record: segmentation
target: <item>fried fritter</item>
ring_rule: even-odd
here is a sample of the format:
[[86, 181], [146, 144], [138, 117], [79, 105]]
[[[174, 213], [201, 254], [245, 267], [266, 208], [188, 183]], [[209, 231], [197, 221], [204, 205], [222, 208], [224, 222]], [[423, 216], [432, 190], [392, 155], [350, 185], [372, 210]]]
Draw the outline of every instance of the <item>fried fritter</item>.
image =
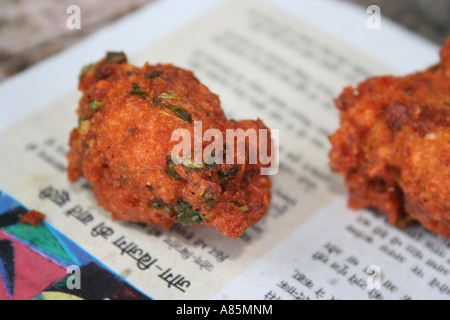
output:
[[391, 224], [402, 224], [410, 220], [419, 220], [428, 230], [450, 239], [450, 39], [448, 39], [440, 53], [441, 62], [425, 71], [400, 77], [389, 76], [375, 77], [361, 83], [355, 88], [348, 86], [334, 102], [340, 111], [341, 127], [330, 138], [332, 149], [330, 153], [330, 165], [334, 171], [343, 175], [349, 190], [349, 206], [354, 209], [373, 207], [386, 214]]
[[[79, 126], [71, 131], [68, 158], [68, 177], [73, 183], [81, 176], [91, 183], [93, 193], [100, 206], [112, 213], [112, 218], [168, 227], [176, 222], [187, 226], [203, 224], [215, 228], [225, 236], [236, 238], [248, 227], [260, 220], [267, 212], [271, 197], [271, 179], [260, 174], [260, 169], [265, 166], [260, 163], [250, 164], [247, 156], [245, 164], [232, 164], [222, 163], [187, 165], [172, 162], [171, 151], [178, 142], [170, 139], [175, 129], [187, 129], [194, 138], [194, 121], [201, 121], [203, 134], [209, 128], [219, 129], [225, 137], [226, 129], [267, 129], [261, 120], [246, 120], [238, 122], [226, 118], [217, 95], [212, 93], [194, 77], [192, 72], [167, 64], [151, 65], [147, 63], [141, 68], [128, 64], [126, 55], [119, 52], [110, 52], [97, 63], [84, 67], [80, 76], [79, 89], [83, 94], [78, 107]], [[201, 142], [203, 149], [211, 142]], [[226, 154], [226, 145], [220, 151]]]

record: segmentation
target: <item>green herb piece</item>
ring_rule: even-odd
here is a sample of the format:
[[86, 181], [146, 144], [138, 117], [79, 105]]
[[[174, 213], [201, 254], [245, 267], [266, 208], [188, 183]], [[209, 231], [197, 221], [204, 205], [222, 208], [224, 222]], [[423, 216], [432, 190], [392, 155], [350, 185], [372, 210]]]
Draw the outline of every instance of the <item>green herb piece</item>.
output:
[[124, 63], [127, 61], [126, 54], [125, 56], [124, 52], [120, 51], [121, 52], [107, 52], [106, 59], [107, 62], [119, 64]]
[[216, 202], [216, 200], [212, 198], [209, 198], [205, 201], [208, 205], [210, 210], [211, 209], [214, 207], [214, 206]]
[[102, 101], [94, 100], [90, 102], [91, 107], [93, 112], [94, 113], [98, 111], [98, 107], [102, 105]]
[[130, 92], [130, 95], [137, 96], [142, 96], [140, 97], [145, 98], [147, 95], [147, 93], [141, 89], [139, 85], [137, 83], [133, 83], [133, 91]]
[[178, 180], [182, 179], [181, 178], [181, 177], [176, 171], [174, 167], [174, 163], [173, 162], [169, 162], [167, 165], [165, 172], [167, 175]]
[[185, 121], [191, 123], [192, 123], [192, 119], [189, 113], [185, 110], [175, 106], [169, 105], [171, 106], [165, 106], [176, 113]]
[[444, 102], [444, 105], [449, 106], [450, 106], [450, 102]]
[[204, 163], [199, 164], [189, 163], [182, 163], [183, 166], [187, 168], [194, 169], [198, 169], [202, 170], [206, 169], [206, 167]]
[[163, 106], [165, 102], [172, 100], [176, 100], [181, 101], [186, 100], [186, 98], [181, 96], [176, 92], [172, 91], [166, 91], [164, 92], [163, 92], [158, 96], [153, 99], [153, 103], [156, 105], [161, 106]]
[[150, 73], [145, 74], [145, 76], [144, 77], [149, 79], [153, 79], [157, 78], [161, 75], [162, 71], [158, 70], [156, 70]]
[[239, 170], [238, 169], [236, 165], [234, 165], [228, 170], [219, 170], [218, 172], [218, 176], [220, 180], [222, 180], [233, 179], [237, 174]]
[[429, 71], [433, 72], [433, 73], [439, 70], [441, 66], [441, 64], [439, 63], [429, 68]]
[[190, 226], [200, 224], [206, 221], [204, 217], [198, 210], [194, 210], [190, 204], [182, 200], [179, 200], [178, 202], [176, 222], [181, 224], [185, 226]]
[[160, 204], [158, 202], [154, 201], [152, 203], [151, 201], [151, 206], [156, 209], [160, 209], [162, 208]]
[[161, 100], [161, 101], [174, 100], [174, 99], [179, 100], [186, 100], [186, 98], [178, 95], [178, 93], [173, 91], [166, 91], [162, 93], [157, 97], [157, 98]]
[[154, 189], [153, 186], [149, 185], [146, 185], [148, 191], [153, 192]]
[[209, 196], [213, 194], [209, 188], [206, 188], [202, 195], [201, 194], [201, 198], [205, 198], [205, 199]]
[[83, 78], [87, 73], [93, 70], [94, 70], [97, 65], [97, 63], [91, 63], [93, 64], [84, 65], [81, 70], [79, 75], [79, 79]]
[[402, 131], [402, 125], [399, 123], [394, 121], [393, 123], [392, 121], [392, 127], [398, 131]]
[[244, 213], [248, 212], [249, 208], [247, 205], [242, 205], [244, 206], [239, 206], [239, 210], [243, 212]]
[[87, 119], [88, 118], [86, 118], [83, 116], [79, 116], [78, 119], [78, 126], [80, 126], [82, 122], [83, 121]]
[[399, 179], [398, 178], [397, 183], [402, 186], [405, 185], [405, 182]]

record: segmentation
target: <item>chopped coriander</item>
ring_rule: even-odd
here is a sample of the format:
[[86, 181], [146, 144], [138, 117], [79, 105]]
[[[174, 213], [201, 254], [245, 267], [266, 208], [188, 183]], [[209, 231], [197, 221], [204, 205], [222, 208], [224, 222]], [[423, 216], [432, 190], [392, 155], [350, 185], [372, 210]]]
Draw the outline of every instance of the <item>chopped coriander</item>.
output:
[[440, 69], [441, 65], [440, 63], [439, 63], [435, 65], [430, 68], [429, 67], [429, 71], [433, 72], [433, 73]]
[[444, 102], [444, 105], [449, 106], [450, 106], [450, 102]]
[[102, 101], [94, 100], [90, 102], [91, 108], [92, 108], [92, 112], [94, 113], [98, 111], [98, 107], [102, 105]]
[[398, 184], [403, 186], [404, 184], [405, 186], [405, 182], [399, 179], [397, 181]]
[[187, 122], [192, 123], [192, 119], [189, 113], [185, 110], [175, 106], [170, 105], [166, 107], [178, 114], [183, 120]]
[[152, 203], [151, 201], [151, 206], [156, 209], [160, 209], [162, 208], [160, 204], [158, 202], [154, 201]]
[[78, 126], [80, 126], [82, 121], [87, 120], [87, 118], [85, 118], [85, 117], [81, 115], [81, 116], [78, 117]]
[[176, 171], [174, 167], [174, 163], [173, 162], [169, 162], [167, 165], [165, 172], [167, 175], [178, 180], [182, 179], [181, 178], [181, 177]]
[[153, 72], [145, 74], [145, 76], [144, 77], [149, 79], [153, 79], [157, 78], [161, 75], [162, 71], [158, 70], [154, 70]]
[[199, 169], [204, 170], [206, 167], [204, 163], [199, 164], [189, 163], [182, 163], [183, 166], [187, 168], [194, 169]]
[[213, 195], [213, 194], [209, 188], [206, 188], [202, 195], [201, 194], [201, 198], [205, 198], [205, 199], [211, 195]]
[[402, 131], [402, 125], [399, 123], [395, 121], [392, 122], [392, 127], [398, 131]]
[[153, 186], [149, 185], [146, 185], [146, 187], [148, 191], [153, 192], [154, 189]]
[[147, 93], [141, 89], [139, 85], [137, 83], [133, 83], [133, 91], [130, 92], [130, 95], [137, 96], [142, 96], [140, 97], [145, 98], [147, 95]]
[[120, 51], [121, 52], [107, 52], [106, 59], [107, 62], [119, 64], [124, 63], [127, 61], [126, 54], [125, 56], [124, 52]]
[[242, 205], [244, 206], [239, 206], [239, 210], [243, 212], [244, 213], [246, 213], [249, 209], [250, 208], [246, 205]]
[[93, 70], [94, 70], [97, 65], [97, 63], [91, 63], [93, 64], [84, 65], [81, 70], [79, 75], [79, 79], [83, 78], [87, 73]]
[[171, 100], [176, 100], [181, 101], [186, 100], [186, 98], [178, 95], [178, 93], [174, 91], [165, 91], [163, 92], [153, 99], [153, 102], [155, 105], [162, 106], [164, 105], [164, 102]]
[[234, 178], [237, 174], [239, 170], [238, 169], [236, 165], [234, 165], [228, 170], [219, 170], [218, 172], [218, 176], [220, 180], [225, 180]]
[[198, 210], [194, 210], [190, 204], [182, 200], [179, 200], [177, 204], [177, 216], [175, 220], [178, 223], [180, 223], [185, 226], [190, 226], [198, 224], [200, 224], [206, 221], [204, 217]]
[[164, 91], [166, 92], [162, 92], [158, 97], [161, 101], [174, 100], [172, 99], [181, 100], [185, 100], [187, 99], [183, 97], [178, 95], [178, 93], [173, 91]]
[[211, 209], [214, 207], [214, 206], [216, 202], [216, 200], [212, 198], [209, 198], [205, 201], [208, 205], [210, 210]]

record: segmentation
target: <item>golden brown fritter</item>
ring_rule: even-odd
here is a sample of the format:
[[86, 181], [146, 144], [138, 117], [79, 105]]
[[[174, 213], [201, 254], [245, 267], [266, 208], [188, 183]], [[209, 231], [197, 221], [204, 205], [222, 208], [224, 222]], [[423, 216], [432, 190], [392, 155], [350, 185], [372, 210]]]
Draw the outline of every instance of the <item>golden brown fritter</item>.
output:
[[425, 71], [401, 77], [385, 76], [368, 79], [354, 88], [348, 86], [334, 102], [340, 111], [341, 127], [330, 139], [332, 146], [330, 156], [332, 169], [344, 176], [350, 193], [349, 206], [353, 208], [375, 207], [386, 214], [390, 223], [397, 224], [412, 219], [420, 221], [426, 228], [445, 237], [450, 238], [450, 38], [440, 53], [441, 62]]
[[[218, 129], [225, 135], [226, 129], [267, 129], [261, 120], [247, 120], [238, 122], [226, 119], [218, 97], [196, 79], [192, 72], [166, 64], [152, 66], [147, 63], [141, 68], [128, 64], [126, 56], [122, 53], [109, 52], [106, 57], [97, 63], [84, 67], [80, 76], [79, 90], [83, 92], [78, 109], [79, 126], [71, 131], [68, 172], [69, 179], [73, 182], [82, 176], [91, 183], [93, 193], [99, 204], [112, 214], [113, 218], [169, 227], [175, 222], [190, 225], [202, 224], [213, 227], [228, 237], [236, 238], [248, 227], [260, 220], [267, 212], [271, 197], [271, 179], [260, 174], [262, 163], [248, 164], [248, 156], [245, 164], [209, 164], [191, 165], [175, 164], [171, 158], [171, 151], [179, 142], [170, 140], [175, 129], [187, 129], [194, 138], [194, 121], [202, 121], [202, 133], [211, 128]], [[201, 142], [202, 149], [211, 142]], [[225, 147], [221, 149], [225, 156], [227, 151]]]

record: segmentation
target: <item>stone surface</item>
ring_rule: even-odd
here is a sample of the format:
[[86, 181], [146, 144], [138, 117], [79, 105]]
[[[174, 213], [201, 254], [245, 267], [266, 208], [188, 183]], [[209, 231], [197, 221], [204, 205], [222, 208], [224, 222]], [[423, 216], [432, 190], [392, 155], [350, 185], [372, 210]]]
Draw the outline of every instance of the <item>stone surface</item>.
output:
[[[102, 0], [96, 1], [86, 0], [0, 0], [0, 81], [34, 64], [39, 61], [72, 45], [92, 33], [113, 22], [122, 16], [146, 4], [157, 0]], [[79, 5], [81, 16], [81, 29], [67, 29], [66, 22], [72, 12], [67, 13], [67, 8], [71, 5]]]
[[385, 16], [403, 25], [409, 29], [423, 36], [440, 45], [442, 44], [446, 38], [450, 36], [450, 1], [446, 0], [345, 0], [367, 8], [370, 5], [379, 5], [382, 17]]
[[[88, 35], [113, 22], [122, 16], [151, 2], [165, 0], [100, 0], [96, 1], [84, 0], [0, 0], [0, 82], [10, 76], [29, 67], [39, 61], [72, 45]], [[360, 5], [362, 10], [372, 4], [380, 6], [382, 17], [386, 16], [404, 25], [408, 28], [423, 35], [438, 44], [442, 44], [445, 38], [450, 35], [450, 1], [446, 0], [339, 0], [341, 1], [349, 1]], [[73, 4], [78, 5], [81, 10], [81, 30], [69, 30], [66, 26], [66, 21], [70, 15], [66, 12], [68, 7]]]

